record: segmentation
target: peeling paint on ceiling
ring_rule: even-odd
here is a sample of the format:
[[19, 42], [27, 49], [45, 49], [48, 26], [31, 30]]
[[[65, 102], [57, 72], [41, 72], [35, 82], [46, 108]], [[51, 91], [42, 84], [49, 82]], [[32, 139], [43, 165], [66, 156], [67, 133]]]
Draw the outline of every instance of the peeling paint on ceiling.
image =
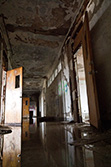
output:
[[65, 36], [70, 26], [72, 20], [75, 14], [77, 9], [82, 1], [83, 0], [9, 0], [11, 1], [5, 0], [0, 0], [0, 14], [3, 14], [6, 22], [6, 27], [8, 31], [11, 44], [13, 49], [12, 64], [13, 68], [24, 66], [24, 92], [29, 94], [40, 91], [42, 88], [44, 78], [48, 76], [47, 75], [54, 62], [55, 61]]

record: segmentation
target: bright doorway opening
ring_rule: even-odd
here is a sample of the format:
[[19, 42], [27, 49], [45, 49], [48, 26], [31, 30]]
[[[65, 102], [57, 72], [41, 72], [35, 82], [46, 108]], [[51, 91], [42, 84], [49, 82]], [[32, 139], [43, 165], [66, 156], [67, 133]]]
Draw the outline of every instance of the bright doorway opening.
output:
[[78, 102], [79, 116], [82, 120], [82, 122], [88, 122], [89, 120], [89, 110], [88, 103], [87, 88], [86, 83], [85, 68], [84, 64], [83, 51], [82, 46], [80, 47], [79, 48], [74, 55], [74, 62], [75, 66], [76, 78], [77, 86], [78, 98]]

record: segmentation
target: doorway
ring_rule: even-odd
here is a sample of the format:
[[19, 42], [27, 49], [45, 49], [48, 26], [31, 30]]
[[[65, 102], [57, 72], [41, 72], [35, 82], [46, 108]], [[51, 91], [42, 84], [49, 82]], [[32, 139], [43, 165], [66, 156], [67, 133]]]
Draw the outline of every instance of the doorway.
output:
[[[74, 79], [75, 89], [73, 92], [73, 98], [76, 105], [74, 112], [78, 117], [82, 119], [83, 122], [89, 120], [90, 124], [98, 128], [101, 126], [100, 120], [100, 116], [99, 109], [97, 92], [96, 85], [95, 76], [95, 72], [93, 58], [91, 47], [91, 41], [90, 37], [88, 15], [86, 11], [84, 19], [79, 22], [77, 27], [72, 34], [72, 42], [73, 40], [72, 46], [72, 50], [73, 54], [72, 54], [74, 61], [73, 65]], [[78, 120], [76, 121], [80, 122], [79, 118]], [[84, 88], [84, 89], [82, 88], [83, 86]]]
[[28, 123], [33, 124], [33, 111], [28, 112], [30, 113], [30, 122]]
[[1, 88], [1, 118], [0, 122], [3, 124], [4, 123], [5, 115], [5, 108], [6, 94], [6, 75], [8, 67], [8, 61], [7, 54], [5, 50], [6, 49], [3, 49], [2, 54], [2, 69], [0, 70], [2, 70], [1, 74], [2, 72], [1, 85], [2, 85]]
[[33, 111], [30, 111], [30, 119], [34, 118], [33, 117]]
[[88, 100], [87, 89], [86, 82], [85, 69], [83, 55], [83, 49], [81, 45], [75, 53], [74, 56], [74, 62], [75, 66], [74, 64], [76, 75], [77, 89], [78, 103], [79, 117], [82, 122], [88, 122], [89, 120], [89, 113]]

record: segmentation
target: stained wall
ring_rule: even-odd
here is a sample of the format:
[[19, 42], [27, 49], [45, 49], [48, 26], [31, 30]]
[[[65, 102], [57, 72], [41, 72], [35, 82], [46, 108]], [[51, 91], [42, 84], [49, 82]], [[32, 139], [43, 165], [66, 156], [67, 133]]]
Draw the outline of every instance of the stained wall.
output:
[[69, 69], [67, 55], [65, 50], [64, 49], [64, 53], [61, 58], [61, 69], [59, 73], [57, 75], [54, 80], [48, 88], [47, 86], [46, 93], [46, 116], [51, 116], [59, 118], [70, 119], [72, 119], [72, 116], [71, 111], [72, 113], [71, 106], [71, 100], [70, 91], [69, 74]]
[[[95, 70], [98, 72], [94, 75], [96, 76], [96, 80], [98, 96], [100, 112], [100, 113], [103, 125], [104, 123], [108, 125], [108, 122], [111, 121], [111, 81], [111, 73], [110, 75], [111, 67], [111, 44], [111, 20], [111, 4], [109, 1], [103, 1], [104, 5], [101, 4], [101, 9], [100, 7], [101, 12], [101, 16], [91, 30], [91, 36], [92, 48], [94, 60]], [[99, 12], [97, 12], [96, 16], [92, 16], [95, 17], [99, 15]], [[107, 3], [109, 2], [109, 4]]]
[[[111, 120], [111, 77], [110, 73], [111, 65], [111, 55], [110, 57], [111, 49], [110, 45], [111, 41], [111, 23], [110, 19], [111, 13], [111, 1], [109, 0], [91, 0], [88, 5], [86, 9], [88, 13], [91, 38], [91, 43], [94, 62], [96, 83], [98, 96], [100, 115], [103, 123], [105, 121]], [[63, 55], [65, 54], [62, 49], [61, 54], [61, 57], [63, 57], [62, 66], [62, 70], [54, 81], [49, 88], [48, 87], [46, 92], [47, 108], [47, 115], [49, 116], [68, 117], [69, 115], [73, 116], [73, 112], [72, 112], [71, 111], [71, 98], [70, 93], [66, 95], [66, 91], [65, 93], [62, 92], [59, 96], [59, 89], [58, 85], [64, 80], [66, 81], [69, 88], [69, 92], [70, 92], [70, 89], [69, 79], [71, 76], [71, 82], [73, 83], [74, 82], [72, 65], [72, 61], [70, 55], [66, 54], [66, 58], [69, 60], [69, 64], [65, 62], [65, 58]], [[67, 65], [70, 73], [64, 74], [65, 69], [68, 72]], [[77, 107], [73, 104], [73, 111]], [[73, 89], [74, 86], [72, 85], [72, 89]], [[63, 45], [63, 47], [65, 47], [66, 48], [67, 47]], [[67, 104], [68, 101], [68, 106]]]

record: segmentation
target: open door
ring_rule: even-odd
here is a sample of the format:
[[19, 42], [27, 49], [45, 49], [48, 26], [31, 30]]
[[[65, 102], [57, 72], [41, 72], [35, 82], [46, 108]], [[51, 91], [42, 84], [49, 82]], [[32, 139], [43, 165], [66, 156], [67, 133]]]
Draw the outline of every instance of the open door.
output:
[[25, 118], [29, 118], [29, 111], [30, 99], [28, 97], [24, 97], [23, 100], [23, 117]]
[[22, 130], [20, 126], [14, 126], [16, 127], [11, 127], [12, 129], [12, 133], [2, 136], [4, 137], [3, 144], [3, 149], [2, 153], [3, 151], [2, 163], [2, 167], [21, 167], [21, 155], [20, 157], [21, 153], [21, 130]]
[[7, 72], [6, 89], [6, 101], [5, 118], [5, 123], [8, 124], [21, 124], [22, 120], [22, 79], [23, 68], [21, 67], [19, 68], [18, 68], [8, 71]]
[[[74, 61], [74, 63], [77, 58], [77, 54], [78, 50], [82, 50], [83, 56], [84, 67], [85, 73], [86, 83], [87, 99], [88, 103], [89, 117], [90, 123], [97, 128], [100, 126], [100, 119], [98, 103], [97, 93], [96, 89], [95, 76], [94, 65], [92, 56], [90, 40], [89, 28], [88, 21], [88, 16], [86, 12], [84, 22], [81, 23], [81, 29], [79, 26], [79, 30], [73, 34], [74, 43], [72, 47], [73, 47], [73, 51], [74, 57], [73, 56]], [[80, 113], [79, 112], [80, 117], [82, 115], [80, 111], [79, 111]], [[81, 75], [80, 78], [83, 78], [83, 75]], [[78, 106], [79, 104], [79, 97], [78, 99]], [[78, 108], [81, 110], [81, 109], [79, 106]], [[75, 77], [77, 77], [76, 75]], [[79, 70], [80, 72], [80, 69]], [[83, 100], [84, 102], [84, 99]]]

